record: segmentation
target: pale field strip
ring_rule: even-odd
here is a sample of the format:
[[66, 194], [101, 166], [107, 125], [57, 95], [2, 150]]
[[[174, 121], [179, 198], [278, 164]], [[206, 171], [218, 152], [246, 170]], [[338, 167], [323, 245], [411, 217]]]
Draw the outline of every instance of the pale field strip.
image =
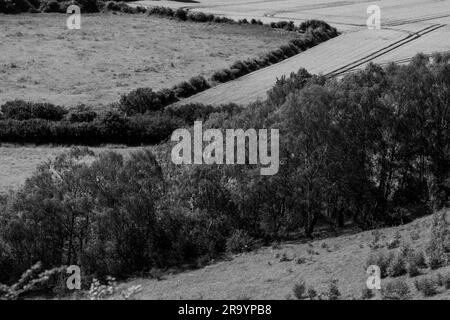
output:
[[321, 1], [299, 0], [266, 0], [262, 1], [242, 0], [200, 0], [192, 3], [180, 1], [156, 1], [146, 0], [134, 2], [130, 5], [155, 6], [166, 6], [174, 8], [188, 8], [194, 11], [201, 11], [226, 16], [234, 19], [251, 18], [260, 19], [265, 22], [284, 20], [291, 20], [295, 22], [301, 22], [312, 18], [324, 20], [343, 31], [348, 31], [360, 27], [365, 27], [367, 17], [366, 10], [369, 5], [374, 4], [380, 6], [382, 14], [382, 23], [384, 27], [393, 26], [414, 22], [427, 21], [441, 17], [450, 17], [450, 0], [383, 0], [379, 1], [367, 0], [339, 1], [325, 0]]
[[266, 98], [266, 93], [274, 84], [277, 78], [284, 76], [289, 76], [291, 72], [295, 72], [301, 68], [305, 68], [309, 72], [315, 74], [325, 74], [330, 73], [342, 66], [350, 64], [356, 60], [377, 52], [380, 48], [384, 48], [405, 38], [405, 33], [401, 31], [391, 30], [366, 30], [344, 34], [312, 48], [279, 63], [257, 71], [235, 80], [222, 84], [181, 101], [177, 104], [194, 103], [200, 103], [218, 105], [218, 104], [234, 102], [240, 104], [246, 104], [258, 99], [262, 100]]
[[438, 24], [429, 26], [409, 35], [403, 39], [399, 41], [395, 42], [384, 48], [382, 48], [367, 56], [359, 59], [347, 65], [341, 67], [325, 75], [332, 77], [337, 76], [343, 73], [362, 67], [366, 65], [370, 62], [375, 62], [378, 57], [384, 56], [392, 52], [396, 52], [399, 48], [410, 44], [410, 43], [414, 42], [420, 38], [425, 36], [430, 33], [437, 31], [438, 29], [442, 29], [446, 25]]
[[[378, 64], [385, 65], [391, 62], [402, 64], [410, 62], [412, 58], [411, 56], [411, 52], [419, 52], [430, 55], [436, 52], [445, 53], [450, 53], [450, 42], [447, 37], [450, 33], [450, 26], [447, 25], [435, 31], [424, 37], [419, 38], [415, 41], [408, 43], [393, 51], [372, 60], [370, 61]], [[341, 72], [340, 75], [351, 73], [365, 67], [369, 63], [364, 63], [357, 68]]]

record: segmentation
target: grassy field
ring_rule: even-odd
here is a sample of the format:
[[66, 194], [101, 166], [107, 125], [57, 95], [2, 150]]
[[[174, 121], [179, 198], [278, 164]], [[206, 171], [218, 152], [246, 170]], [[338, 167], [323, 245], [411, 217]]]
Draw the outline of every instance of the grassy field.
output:
[[118, 100], [120, 95], [139, 87], [151, 87], [157, 89], [168, 87], [199, 74], [207, 76], [217, 69], [227, 67], [236, 60], [257, 56], [288, 42], [295, 34], [258, 26], [245, 26], [221, 24], [183, 23], [163, 18], [140, 15], [86, 14], [82, 16], [81, 30], [68, 30], [66, 26], [66, 16], [59, 14], [22, 14], [20, 15], [0, 15], [0, 103], [17, 98], [35, 101], [44, 101], [71, 106], [80, 103], [91, 104], [98, 108]]
[[[55, 157], [59, 154], [68, 150], [68, 147], [36, 146], [25, 146], [3, 145], [0, 144], [0, 195], [8, 192], [8, 190], [17, 189], [34, 172], [38, 165], [46, 161]], [[125, 155], [139, 149], [139, 147], [132, 148], [116, 146], [108, 146], [104, 147], [90, 148], [97, 154], [104, 151], [111, 150]]]
[[[360, 299], [362, 290], [366, 285], [366, 259], [373, 250], [368, 246], [374, 239], [373, 231], [367, 231], [303, 243], [284, 243], [278, 246], [266, 247], [254, 252], [233, 256], [230, 261], [221, 261], [197, 270], [169, 275], [160, 281], [142, 278], [131, 280], [121, 285], [122, 289], [137, 285], [142, 285], [142, 291], [136, 295], [137, 299], [294, 299], [292, 287], [303, 279], [308, 286], [314, 287], [317, 292], [326, 292], [332, 278], [337, 280], [342, 299]], [[380, 229], [381, 235], [380, 243], [386, 248], [385, 244], [392, 239], [397, 231], [402, 235], [401, 242], [410, 244], [413, 249], [424, 249], [429, 239], [432, 215], [403, 226], [384, 229]], [[405, 280], [409, 285], [412, 299], [428, 299], [415, 289], [414, 280], [426, 277], [436, 277], [440, 274], [445, 275], [450, 273], [450, 266], [432, 271], [424, 269], [422, 275], [412, 278], [407, 275], [395, 278]], [[432, 299], [450, 299], [450, 292], [441, 287]], [[296, 263], [297, 258], [305, 258], [307, 262], [300, 264]], [[382, 285], [391, 279], [382, 279]], [[283, 254], [287, 257], [286, 261], [282, 260]], [[374, 299], [381, 298], [379, 293]]]

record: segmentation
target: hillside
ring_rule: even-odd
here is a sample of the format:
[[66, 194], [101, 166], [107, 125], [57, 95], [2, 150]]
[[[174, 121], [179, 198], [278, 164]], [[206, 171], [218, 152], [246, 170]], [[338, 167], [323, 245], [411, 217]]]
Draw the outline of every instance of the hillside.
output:
[[[138, 278], [122, 284], [121, 289], [137, 285], [142, 285], [142, 291], [134, 297], [139, 299], [293, 299], [292, 287], [303, 278], [308, 286], [312, 286], [319, 292], [326, 292], [331, 279], [337, 279], [339, 289], [342, 294], [342, 299], [360, 298], [367, 278], [365, 266], [369, 254], [373, 251], [370, 246], [374, 238], [373, 230], [316, 240], [310, 242], [302, 241], [284, 243], [270, 247], [265, 247], [253, 252], [232, 256], [231, 260], [217, 262], [200, 269], [166, 276], [162, 281], [145, 278]], [[433, 217], [428, 216], [402, 226], [380, 229], [382, 248], [374, 251], [386, 250], [386, 245], [399, 231], [402, 244], [409, 243], [415, 250], [424, 250], [430, 237], [430, 229]], [[423, 269], [423, 275], [411, 278], [407, 275], [398, 278], [406, 280], [411, 290], [411, 299], [428, 299], [415, 289], [414, 280], [429, 277], [437, 278], [438, 274], [445, 275], [450, 273], [450, 266], [435, 270]], [[450, 292], [441, 287], [431, 299], [450, 299]], [[306, 258], [306, 262], [301, 264], [296, 263], [298, 258]], [[292, 261], [280, 261], [284, 254]], [[382, 286], [392, 278], [382, 279]], [[450, 216], [448, 210], [447, 221]]]

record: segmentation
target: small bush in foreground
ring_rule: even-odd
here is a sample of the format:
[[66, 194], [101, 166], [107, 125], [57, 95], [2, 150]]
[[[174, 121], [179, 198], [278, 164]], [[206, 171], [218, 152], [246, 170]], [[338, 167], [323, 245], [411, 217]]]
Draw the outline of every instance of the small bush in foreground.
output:
[[429, 264], [432, 269], [437, 269], [448, 264], [448, 255], [446, 245], [448, 243], [450, 235], [450, 229], [446, 220], [445, 212], [439, 213], [435, 214], [431, 230], [431, 234], [430, 239], [427, 250], [429, 260]]
[[337, 285], [338, 281], [339, 280], [334, 279], [332, 280], [331, 280], [327, 294], [328, 300], [337, 300], [340, 298], [341, 294]]
[[396, 277], [404, 275], [407, 272], [406, 267], [406, 263], [405, 258], [401, 253], [397, 253], [390, 262], [387, 271], [387, 275], [391, 277]]
[[306, 287], [305, 281], [304, 280], [300, 280], [299, 282], [295, 284], [293, 288], [293, 292], [295, 297], [300, 300], [305, 299]]
[[375, 296], [373, 290], [370, 289], [365, 286], [362, 290], [361, 297], [362, 300], [369, 300], [373, 298]]
[[254, 240], [251, 236], [249, 236], [247, 232], [243, 230], [237, 230], [232, 233], [232, 235], [227, 239], [226, 244], [226, 248], [228, 252], [235, 253], [240, 253], [249, 251], [252, 249]]
[[383, 300], [405, 300], [409, 299], [410, 295], [410, 289], [406, 282], [404, 280], [396, 279], [398, 280], [393, 280], [389, 282], [383, 287], [382, 288], [381, 292]]
[[384, 250], [379, 252], [374, 252], [370, 254], [366, 262], [366, 269], [371, 265], [375, 265], [379, 267], [380, 269], [382, 279], [388, 275], [388, 269], [390, 265], [392, 260], [394, 259], [395, 255], [393, 252], [389, 252]]
[[429, 297], [433, 296], [437, 294], [438, 284], [438, 283], [436, 279], [428, 278], [421, 278], [423, 279], [418, 279], [415, 281], [415, 285], [416, 289], [422, 293], [425, 297]]
[[318, 294], [316, 290], [312, 287], [309, 287], [307, 291], [307, 295], [310, 300], [313, 300], [317, 298]]

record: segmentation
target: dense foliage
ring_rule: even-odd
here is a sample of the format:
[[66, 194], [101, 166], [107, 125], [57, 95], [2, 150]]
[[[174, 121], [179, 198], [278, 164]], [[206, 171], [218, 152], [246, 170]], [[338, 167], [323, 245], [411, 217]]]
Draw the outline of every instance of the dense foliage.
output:
[[[450, 204], [450, 57], [436, 55], [432, 59], [419, 55], [408, 65], [369, 66], [364, 70], [335, 81], [312, 75], [303, 70], [279, 81], [270, 92], [268, 101], [255, 103], [244, 110], [231, 106], [210, 114], [207, 106], [192, 118], [205, 118], [204, 128], [278, 128], [280, 132], [280, 170], [276, 176], [260, 176], [256, 165], [196, 165], [176, 166], [170, 160], [171, 144], [165, 144], [148, 151], [136, 152], [126, 159], [112, 151], [95, 157], [88, 149], [76, 149], [42, 165], [20, 190], [0, 202], [0, 252], [1, 282], [11, 283], [38, 260], [47, 268], [78, 263], [87, 274], [125, 276], [158, 268], [201, 263], [226, 251], [237, 252], [244, 251], [255, 244], [300, 234], [312, 236], [317, 225], [327, 225], [336, 228], [342, 227], [346, 221], [364, 228], [403, 223]], [[173, 116], [189, 115], [196, 107], [190, 106], [183, 110], [172, 109]], [[433, 246], [437, 262], [448, 249], [446, 245], [441, 247]], [[385, 270], [397, 274], [407, 272], [397, 263]], [[436, 223], [434, 234], [442, 234], [440, 224]]]

